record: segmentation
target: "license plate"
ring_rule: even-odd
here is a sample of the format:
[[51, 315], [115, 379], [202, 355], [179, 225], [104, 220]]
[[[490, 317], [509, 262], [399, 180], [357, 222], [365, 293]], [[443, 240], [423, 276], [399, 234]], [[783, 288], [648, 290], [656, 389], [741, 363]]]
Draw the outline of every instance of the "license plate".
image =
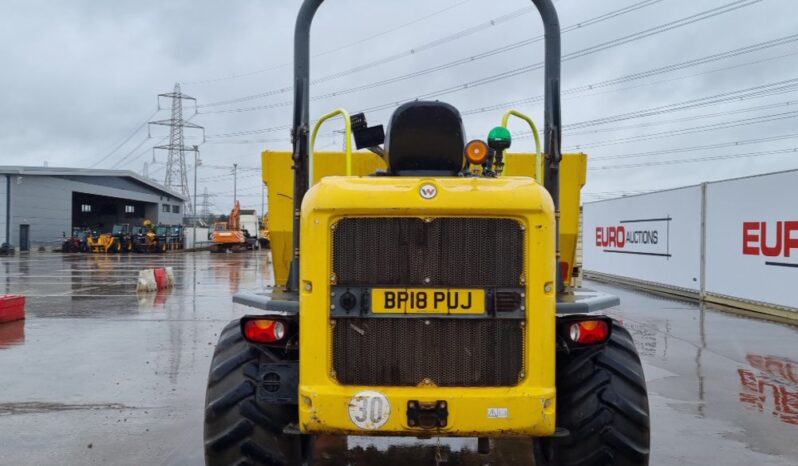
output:
[[377, 313], [439, 314], [481, 314], [485, 312], [485, 291], [481, 289], [416, 288], [373, 288], [372, 293], [372, 312]]

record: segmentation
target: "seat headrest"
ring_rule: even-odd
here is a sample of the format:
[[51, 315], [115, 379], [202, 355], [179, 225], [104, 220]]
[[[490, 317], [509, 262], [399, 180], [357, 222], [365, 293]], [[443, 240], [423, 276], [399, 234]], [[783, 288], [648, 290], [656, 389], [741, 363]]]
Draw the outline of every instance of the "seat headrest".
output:
[[414, 101], [402, 105], [394, 111], [388, 126], [385, 145], [385, 155], [390, 173], [394, 175], [432, 175], [455, 176], [464, 168], [465, 133], [460, 113], [453, 105], [435, 101]]

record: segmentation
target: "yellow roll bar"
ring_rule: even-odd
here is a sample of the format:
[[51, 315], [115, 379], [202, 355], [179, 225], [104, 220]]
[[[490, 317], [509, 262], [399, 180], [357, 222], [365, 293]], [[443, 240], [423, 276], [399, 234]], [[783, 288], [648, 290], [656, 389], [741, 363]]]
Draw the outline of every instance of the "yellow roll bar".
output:
[[544, 180], [544, 162], [541, 148], [541, 144], [537, 128], [531, 117], [515, 109], [509, 109], [504, 115], [502, 119], [502, 126], [506, 128], [510, 117], [515, 116], [527, 122], [531, 128], [535, 143], [536, 155], [535, 165], [536, 163], [535, 178], [538, 183], [542, 185]]
[[320, 117], [315, 124], [312, 132], [309, 151], [308, 186], [314, 185], [314, 155], [316, 139], [321, 125], [329, 119], [339, 115], [343, 116], [345, 125], [345, 142], [346, 164], [346, 176], [352, 176], [352, 163], [351, 122], [349, 114], [345, 109], [338, 108]]

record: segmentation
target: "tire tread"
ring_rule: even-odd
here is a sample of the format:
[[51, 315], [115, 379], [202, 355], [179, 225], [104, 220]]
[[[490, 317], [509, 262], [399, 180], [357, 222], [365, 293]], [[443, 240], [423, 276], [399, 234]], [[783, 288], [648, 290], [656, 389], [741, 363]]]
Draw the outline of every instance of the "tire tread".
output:
[[296, 422], [298, 411], [296, 405], [273, 404], [261, 404], [256, 398], [260, 362], [271, 362], [284, 360], [280, 354], [272, 350], [254, 347], [242, 337], [238, 320], [234, 320], [223, 329], [219, 336], [219, 343], [215, 349], [209, 372], [205, 414], [205, 457], [207, 466], [288, 466], [301, 464], [301, 454], [302, 436], [282, 434], [284, 427], [291, 422]]
[[567, 428], [571, 434], [566, 437], [536, 439], [534, 452], [537, 466], [645, 466], [649, 464], [650, 424], [648, 400], [645, 379], [641, 362], [630, 333], [617, 322], [613, 322], [611, 338], [600, 351], [588, 351], [559, 356], [557, 363], [557, 380], [558, 398], [557, 426]]

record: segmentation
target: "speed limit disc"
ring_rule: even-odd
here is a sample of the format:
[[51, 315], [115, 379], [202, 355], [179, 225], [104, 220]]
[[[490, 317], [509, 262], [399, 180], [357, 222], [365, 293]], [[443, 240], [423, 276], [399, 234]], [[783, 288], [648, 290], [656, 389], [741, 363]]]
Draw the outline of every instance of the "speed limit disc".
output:
[[369, 390], [356, 393], [349, 402], [349, 414], [350, 418], [355, 425], [361, 429], [366, 430], [376, 430], [381, 428], [388, 420], [390, 416], [390, 403], [385, 395], [376, 391]]

